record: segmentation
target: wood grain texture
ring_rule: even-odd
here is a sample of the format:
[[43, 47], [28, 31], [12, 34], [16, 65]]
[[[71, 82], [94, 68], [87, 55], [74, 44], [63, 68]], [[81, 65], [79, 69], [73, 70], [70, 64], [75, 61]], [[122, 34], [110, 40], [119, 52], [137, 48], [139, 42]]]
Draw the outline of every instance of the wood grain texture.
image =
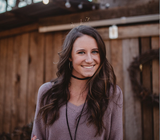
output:
[[111, 54], [110, 41], [109, 40], [105, 40], [104, 42], [106, 47], [106, 57], [109, 62], [111, 62]]
[[134, 38], [136, 39], [124, 39], [122, 42], [123, 59], [123, 63], [124, 83], [124, 100], [125, 118], [125, 139], [128, 140], [142, 140], [142, 134], [141, 117], [141, 104], [139, 99], [135, 97], [131, 86], [131, 82], [129, 77], [128, 68], [130, 64], [133, 60], [133, 58], [139, 55], [139, 47], [138, 38]]
[[30, 31], [37, 30], [38, 32], [38, 23], [34, 23], [34, 24], [27, 25], [20, 27], [8, 30], [4, 31], [1, 31], [0, 34], [0, 38], [4, 37], [13, 36], [19, 34], [26, 33]]
[[6, 67], [6, 71], [5, 90], [4, 105], [5, 109], [4, 110], [3, 128], [3, 131], [9, 133], [11, 132], [11, 104], [13, 89], [12, 85], [13, 75], [12, 71], [13, 67], [13, 60], [12, 62], [13, 58], [13, 38], [9, 37], [11, 38], [8, 38], [7, 43], [7, 56]]
[[38, 45], [36, 46], [37, 48], [36, 47], [37, 51], [37, 57], [38, 59], [36, 61], [36, 93], [38, 93], [38, 90], [40, 86], [44, 83], [44, 68], [45, 70], [44, 65], [44, 58], [45, 60], [44, 56], [45, 52], [44, 53], [45, 49], [44, 51], [45, 47], [45, 35], [43, 34], [39, 34], [37, 35], [38, 41]]
[[[148, 140], [149, 140], [153, 139], [152, 126], [152, 105], [145, 102], [142, 103], [143, 124], [143, 139]], [[151, 63], [148, 63], [143, 65], [142, 74], [142, 82], [143, 86], [149, 90], [150, 92], [151, 90], [151, 72], [150, 74], [151, 68]], [[142, 38], [141, 39], [141, 52], [142, 54], [150, 50], [150, 38], [148, 37], [144, 37]]]
[[25, 125], [27, 117], [27, 102], [28, 86], [27, 88], [28, 80], [28, 64], [29, 56], [28, 58], [29, 44], [29, 33], [24, 33], [26, 34], [22, 34], [21, 39], [21, 44], [19, 52], [19, 66], [18, 66], [20, 78], [19, 92], [17, 101], [18, 103], [18, 115], [17, 113], [18, 121], [18, 127], [21, 127]]
[[0, 42], [0, 80], [1, 78], [0, 83], [0, 133], [4, 132], [3, 131], [3, 123], [4, 123], [3, 121], [5, 116], [4, 115], [4, 109], [5, 111], [4, 103], [5, 89], [6, 91], [5, 87], [6, 81], [5, 83], [6, 79], [6, 71], [7, 55], [7, 39], [5, 38], [6, 39], [1, 39]]
[[111, 43], [111, 63], [113, 67], [115, 74], [117, 78], [117, 85], [121, 87], [120, 88], [122, 89], [123, 92], [123, 85], [124, 87], [123, 82], [123, 68], [122, 53], [122, 40], [111, 40], [110, 45]]
[[18, 119], [17, 115], [18, 113], [18, 101], [17, 103], [18, 99], [19, 91], [20, 82], [19, 67], [18, 68], [19, 64], [19, 52], [21, 44], [21, 35], [16, 36], [14, 38], [14, 42], [13, 47], [14, 45], [13, 56], [13, 71], [12, 69], [13, 77], [12, 83], [13, 89], [13, 91], [11, 103], [11, 117], [12, 115], [11, 120], [11, 132], [13, 132], [13, 130], [17, 127]]
[[53, 80], [53, 33], [48, 33], [46, 34], [45, 35], [45, 39], [46, 37], [45, 42], [45, 82], [47, 82], [51, 80], [52, 78]]
[[27, 103], [27, 121], [28, 123], [32, 121], [33, 121], [35, 108], [35, 104], [37, 92], [36, 85], [36, 74], [38, 70], [37, 67], [37, 63], [39, 63], [38, 60], [39, 56], [37, 55], [38, 41], [39, 41], [38, 38], [38, 33], [36, 32], [31, 32], [30, 35], [29, 52], [29, 61], [28, 78], [28, 86]]
[[[154, 36], [158, 36], [160, 31], [160, 27], [159, 29], [160, 24], [146, 24], [144, 25], [135, 25], [122, 27], [118, 27], [118, 39], [129, 38], [141, 37]], [[98, 31], [101, 35], [104, 40], [110, 39], [109, 38], [109, 28], [101, 28], [97, 29]]]
[[[157, 60], [153, 60], [152, 63], [152, 89], [153, 93], [157, 94], [158, 96], [159, 94], [159, 67], [160, 69], [159, 65], [159, 61]], [[159, 125], [160, 127], [159, 122], [159, 108], [156, 106], [154, 106], [153, 109], [153, 122], [154, 120], [153, 124], [154, 136], [154, 140], [159, 140]], [[151, 43], [152, 49], [158, 49], [160, 47], [159, 42], [159, 37], [152, 37], [151, 39]]]
[[59, 56], [58, 53], [62, 50], [61, 46], [62, 48], [62, 43], [63, 39], [62, 38], [63, 36], [61, 32], [58, 32], [54, 34], [53, 37], [53, 55], [52, 53], [53, 57], [53, 78], [54, 78], [58, 77], [56, 75], [57, 69], [57, 65], [59, 60]]
[[44, 61], [44, 56], [45, 52], [44, 54], [45, 42], [45, 38], [44, 34], [39, 34], [37, 35], [37, 39], [38, 41], [36, 47], [35, 45], [37, 53], [36, 56], [37, 60], [36, 58], [36, 69], [35, 67], [36, 76], [35, 83], [36, 81], [35, 86], [35, 91], [34, 95], [35, 93], [34, 103], [32, 105], [32, 118], [28, 113], [28, 118], [31, 118], [29, 119], [28, 119], [27, 123], [31, 123], [32, 120], [33, 122], [33, 116], [35, 115], [35, 111], [36, 107], [37, 99], [38, 90], [40, 87], [44, 82], [44, 68], [45, 70]]

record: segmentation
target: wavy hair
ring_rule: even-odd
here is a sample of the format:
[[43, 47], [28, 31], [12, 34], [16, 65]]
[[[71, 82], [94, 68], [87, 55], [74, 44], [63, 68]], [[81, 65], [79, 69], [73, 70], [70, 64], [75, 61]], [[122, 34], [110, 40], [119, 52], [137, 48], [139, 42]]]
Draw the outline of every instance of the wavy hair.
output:
[[[69, 58], [71, 57], [71, 53], [75, 40], [79, 37], [86, 35], [93, 37], [96, 41], [98, 48], [100, 56], [100, 65], [99, 67], [93, 76], [89, 78], [86, 85], [86, 89], [88, 89], [87, 100], [87, 106], [86, 113], [88, 117], [87, 118], [87, 123], [90, 124], [94, 124], [97, 129], [95, 136], [98, 135], [96, 134], [101, 135], [101, 134], [104, 128], [105, 129], [103, 121], [103, 117], [106, 110], [108, 106], [110, 94], [110, 89], [112, 88], [113, 93], [111, 94], [115, 93], [116, 85], [116, 78], [112, 67], [106, 58], [106, 51], [104, 42], [98, 32], [93, 28], [89, 26], [80, 25], [80, 26], [73, 28], [67, 35], [65, 39], [62, 47], [62, 51], [59, 53], [59, 57], [60, 57], [58, 65], [57, 78], [52, 81], [54, 83], [51, 89], [48, 90], [41, 98], [40, 105], [40, 109], [38, 115], [38, 116], [42, 116], [43, 121], [47, 125], [52, 125], [59, 117], [59, 110], [70, 98], [70, 94], [68, 88], [70, 81], [72, 71], [70, 70], [69, 63]], [[52, 119], [48, 119], [50, 114]]]

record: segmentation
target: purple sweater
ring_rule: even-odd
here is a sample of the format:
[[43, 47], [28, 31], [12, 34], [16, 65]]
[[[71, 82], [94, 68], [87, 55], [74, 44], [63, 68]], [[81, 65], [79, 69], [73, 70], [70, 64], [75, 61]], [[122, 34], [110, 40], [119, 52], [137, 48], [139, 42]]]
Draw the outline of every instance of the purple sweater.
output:
[[[108, 107], [103, 117], [104, 124], [106, 129], [104, 129], [100, 137], [98, 134], [96, 137], [94, 137], [96, 130], [95, 126], [92, 124], [88, 125], [85, 120], [86, 116], [83, 112], [79, 123], [79, 124], [76, 137], [76, 140], [123, 140], [123, 125], [122, 121], [123, 101], [123, 97], [121, 89], [117, 86], [116, 89], [116, 93], [114, 97], [109, 103]], [[31, 138], [35, 135], [36, 135], [39, 140], [70, 140], [70, 137], [69, 132], [67, 127], [66, 116], [66, 105], [62, 106], [59, 111], [60, 111], [60, 115], [58, 120], [54, 122], [54, 124], [48, 127], [45, 127], [45, 126], [42, 119], [36, 119], [40, 106], [39, 102], [42, 95], [53, 86], [52, 85], [49, 81], [41, 86], [38, 92], [37, 103], [34, 122], [33, 127]], [[69, 102], [68, 105], [68, 120], [72, 136], [74, 139], [74, 135], [76, 126], [75, 120], [81, 111], [83, 105], [77, 106]], [[85, 108], [87, 105], [86, 103]]]

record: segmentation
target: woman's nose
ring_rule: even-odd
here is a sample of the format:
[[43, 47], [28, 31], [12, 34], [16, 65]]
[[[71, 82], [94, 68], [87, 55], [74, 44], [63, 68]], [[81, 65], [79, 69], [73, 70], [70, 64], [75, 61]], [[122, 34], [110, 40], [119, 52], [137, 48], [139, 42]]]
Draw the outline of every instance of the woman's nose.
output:
[[91, 54], [87, 54], [85, 61], [86, 63], [90, 63], [93, 62], [93, 58], [92, 58]]

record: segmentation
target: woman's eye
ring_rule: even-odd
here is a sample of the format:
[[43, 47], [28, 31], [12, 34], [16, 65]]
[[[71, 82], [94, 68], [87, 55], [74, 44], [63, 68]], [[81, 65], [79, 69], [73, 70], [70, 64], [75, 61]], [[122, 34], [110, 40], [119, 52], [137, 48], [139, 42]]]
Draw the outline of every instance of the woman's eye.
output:
[[84, 54], [84, 52], [78, 52], [78, 54]]
[[92, 51], [93, 55], [94, 54], [100, 53], [97, 51]]

